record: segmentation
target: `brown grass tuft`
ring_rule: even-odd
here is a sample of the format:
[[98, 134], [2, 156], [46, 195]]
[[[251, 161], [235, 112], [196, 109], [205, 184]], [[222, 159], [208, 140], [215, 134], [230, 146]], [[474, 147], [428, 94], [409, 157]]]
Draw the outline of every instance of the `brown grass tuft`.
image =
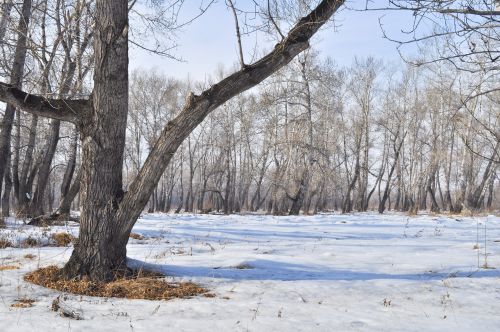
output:
[[418, 209], [414, 208], [409, 210], [406, 213], [406, 215], [411, 216], [417, 216], [418, 214]]
[[63, 247], [67, 246], [73, 242], [74, 242], [75, 238], [71, 234], [63, 232], [59, 232], [61, 233], [55, 233], [51, 235], [51, 238], [55, 245], [59, 247]]
[[19, 298], [18, 300], [17, 298], [13, 304], [11, 304], [11, 307], [16, 308], [27, 308], [32, 307], [34, 302], [37, 302], [33, 299], [27, 298]]
[[139, 240], [143, 240], [146, 238], [142, 235], [137, 233], [130, 233], [129, 237], [133, 239]]
[[12, 247], [13, 246], [11, 242], [9, 240], [0, 238], [0, 249], [4, 249], [8, 247]]
[[106, 283], [91, 281], [87, 279], [77, 280], [66, 280], [61, 277], [60, 269], [56, 266], [49, 266], [29, 273], [25, 275], [24, 280], [38, 285], [57, 290], [82, 295], [104, 297], [115, 297], [133, 299], [162, 300], [167, 300], [175, 298], [186, 298], [207, 293], [207, 290], [191, 282], [173, 283], [169, 283], [162, 279], [160, 279], [158, 274], [144, 271], [135, 272], [132, 276], [120, 277], [113, 281]]
[[27, 247], [36, 247], [40, 245], [40, 243], [37, 239], [30, 236], [23, 241], [21, 246], [26, 248]]
[[1, 265], [0, 267], [0, 271], [11, 270], [19, 269], [19, 267], [18, 266], [10, 265]]
[[27, 259], [33, 259], [37, 257], [36, 255], [32, 254], [28, 254], [24, 255], [24, 258]]
[[253, 269], [254, 267], [247, 263], [242, 263], [234, 267], [236, 269], [242, 269], [240, 270], [247, 269]]

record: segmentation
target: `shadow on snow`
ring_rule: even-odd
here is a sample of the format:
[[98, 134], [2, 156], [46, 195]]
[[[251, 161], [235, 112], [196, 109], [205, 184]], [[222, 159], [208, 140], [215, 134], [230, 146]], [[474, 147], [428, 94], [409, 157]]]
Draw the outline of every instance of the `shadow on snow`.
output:
[[388, 280], [429, 281], [440, 280], [448, 278], [489, 278], [500, 277], [500, 271], [493, 269], [484, 269], [467, 271], [435, 272], [414, 273], [404, 274], [376, 273], [341, 269], [332, 269], [322, 266], [312, 266], [275, 261], [265, 260], [258, 260], [248, 261], [244, 263], [247, 268], [243, 269], [239, 269], [235, 267], [209, 267], [197, 266], [197, 267], [173, 265], [165, 265], [145, 263], [134, 259], [129, 259], [129, 266], [136, 268], [140, 267], [151, 270], [160, 272], [166, 275], [170, 276], [190, 279], [198, 277], [209, 278], [240, 280], [295, 281], [320, 280], [355, 281]]

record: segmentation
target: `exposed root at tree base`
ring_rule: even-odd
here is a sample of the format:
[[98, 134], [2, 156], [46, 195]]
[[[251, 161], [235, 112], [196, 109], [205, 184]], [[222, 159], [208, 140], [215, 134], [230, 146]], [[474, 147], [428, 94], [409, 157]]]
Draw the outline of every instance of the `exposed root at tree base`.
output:
[[167, 300], [175, 298], [187, 298], [203, 294], [207, 294], [207, 290], [191, 282], [174, 283], [170, 283], [160, 278], [161, 274], [141, 270], [125, 277], [121, 276], [110, 282], [96, 282], [84, 279], [80, 280], [75, 279], [69, 280], [65, 280], [62, 276], [61, 269], [56, 266], [49, 266], [47, 267], [38, 269], [25, 275], [24, 280], [38, 285], [57, 290], [82, 295], [104, 297], [113, 297], [133, 299], [162, 300]]

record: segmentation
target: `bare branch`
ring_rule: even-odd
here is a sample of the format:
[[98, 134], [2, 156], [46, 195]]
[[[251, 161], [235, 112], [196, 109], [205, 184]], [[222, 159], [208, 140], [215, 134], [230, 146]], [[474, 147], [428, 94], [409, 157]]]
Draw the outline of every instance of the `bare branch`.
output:
[[227, 5], [231, 8], [233, 15], [235, 23], [236, 34], [237, 36], [237, 40], [239, 51], [240, 62], [241, 68], [245, 68], [246, 65], [245, 65], [243, 53], [241, 38], [240, 30], [237, 13], [233, 3], [232, 0], [227, 0]]
[[82, 121], [84, 114], [87, 114], [91, 107], [91, 102], [86, 99], [75, 100], [65, 99], [56, 99], [44, 98], [40, 96], [29, 94], [8, 84], [0, 82], [0, 101], [10, 104], [26, 112], [45, 117], [71, 122], [75, 124], [79, 124]]

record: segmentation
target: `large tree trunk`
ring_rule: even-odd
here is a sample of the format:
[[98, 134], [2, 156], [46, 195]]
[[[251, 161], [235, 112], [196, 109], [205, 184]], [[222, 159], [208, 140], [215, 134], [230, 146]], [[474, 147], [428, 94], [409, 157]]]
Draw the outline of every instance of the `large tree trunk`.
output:
[[128, 12], [127, 1], [113, 0], [97, 0], [95, 15], [96, 33], [94, 39], [95, 67], [94, 72], [93, 109], [89, 123], [83, 123], [81, 134], [83, 145], [81, 195], [82, 204], [79, 239], [68, 262], [63, 269], [64, 276], [68, 278], [87, 276], [95, 280], [109, 280], [113, 278], [115, 270], [125, 268], [126, 248], [129, 233], [122, 232], [121, 225], [117, 221], [117, 211], [123, 195], [122, 182], [122, 169], [128, 106]]

